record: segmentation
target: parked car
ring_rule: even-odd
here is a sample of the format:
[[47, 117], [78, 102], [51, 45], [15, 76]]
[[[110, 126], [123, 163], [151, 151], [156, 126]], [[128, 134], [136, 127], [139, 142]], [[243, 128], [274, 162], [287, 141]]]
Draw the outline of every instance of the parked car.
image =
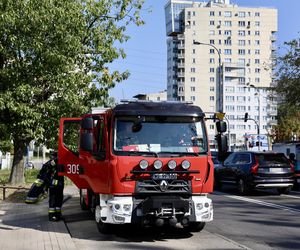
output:
[[276, 188], [280, 194], [287, 194], [292, 188], [294, 180], [294, 170], [293, 166], [288, 159], [283, 153], [265, 152], [242, 151], [240, 152], [234, 152], [228, 156], [228, 158], [224, 161], [223, 165], [215, 169], [215, 189], [221, 189], [223, 183], [236, 185], [240, 194], [249, 194], [254, 189], [265, 188]]

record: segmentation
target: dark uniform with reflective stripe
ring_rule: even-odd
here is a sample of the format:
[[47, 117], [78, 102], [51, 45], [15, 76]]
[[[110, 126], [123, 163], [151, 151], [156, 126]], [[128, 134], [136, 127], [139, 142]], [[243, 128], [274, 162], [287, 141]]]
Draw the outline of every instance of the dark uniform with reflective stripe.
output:
[[54, 161], [54, 163], [51, 181], [49, 188], [49, 220], [52, 221], [57, 221], [61, 219], [62, 217], [62, 211], [61, 211], [63, 200], [64, 179], [64, 177], [62, 176], [58, 176], [57, 163], [57, 157]]
[[42, 196], [46, 193], [49, 187], [49, 210], [48, 212], [50, 221], [57, 221], [62, 218], [61, 209], [63, 201], [64, 177], [62, 176], [58, 176], [57, 163], [57, 153], [54, 152], [50, 155], [51, 159], [43, 165], [38, 175], [36, 180], [33, 184], [27, 195], [25, 202], [28, 203], [35, 203], [39, 201]]

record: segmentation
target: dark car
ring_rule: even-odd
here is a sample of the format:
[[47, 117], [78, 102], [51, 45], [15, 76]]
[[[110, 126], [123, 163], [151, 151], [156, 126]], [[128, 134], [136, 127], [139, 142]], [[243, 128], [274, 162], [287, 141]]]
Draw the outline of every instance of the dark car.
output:
[[287, 194], [293, 186], [294, 178], [294, 170], [287, 157], [283, 153], [263, 152], [244, 151], [242, 152], [234, 152], [228, 156], [228, 158], [224, 161], [223, 165], [215, 169], [215, 189], [221, 189], [223, 183], [236, 185], [240, 194], [249, 194], [254, 189], [265, 188], [276, 188], [280, 194]]

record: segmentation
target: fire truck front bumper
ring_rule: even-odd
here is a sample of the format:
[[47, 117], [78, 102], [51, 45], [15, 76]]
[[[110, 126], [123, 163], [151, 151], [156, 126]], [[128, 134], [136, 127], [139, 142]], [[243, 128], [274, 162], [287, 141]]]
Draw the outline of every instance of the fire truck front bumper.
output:
[[139, 199], [132, 197], [116, 197], [116, 196], [111, 199], [107, 200], [106, 205], [107, 203], [106, 209], [101, 210], [101, 218], [105, 218], [104, 223], [119, 224], [131, 223], [140, 224], [154, 224], [159, 225], [167, 223], [173, 225], [180, 223], [184, 226], [188, 225], [191, 222], [208, 222], [213, 220], [213, 207], [211, 199], [207, 198], [207, 196], [193, 196], [189, 198], [185, 198], [174, 196], [151, 196], [144, 199]]

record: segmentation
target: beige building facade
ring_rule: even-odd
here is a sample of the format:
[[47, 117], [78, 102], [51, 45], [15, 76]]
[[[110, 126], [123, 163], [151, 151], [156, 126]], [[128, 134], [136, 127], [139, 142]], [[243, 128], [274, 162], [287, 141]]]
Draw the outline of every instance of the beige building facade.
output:
[[[231, 147], [248, 147], [244, 139], [253, 134], [268, 134], [272, 125], [276, 124], [277, 107], [275, 96], [265, 89], [274, 85], [273, 69], [275, 64], [277, 21], [277, 10], [270, 8], [255, 8], [243, 7], [231, 4], [229, 0], [214, 0], [206, 2], [181, 0], [169, 0], [165, 6], [168, 55], [167, 92], [167, 100], [192, 101], [206, 112], [208, 116], [216, 112], [224, 112], [228, 124]], [[211, 142], [213, 144], [215, 132], [214, 122], [209, 122], [208, 126]], [[245, 113], [248, 113], [251, 120], [244, 122]]]

